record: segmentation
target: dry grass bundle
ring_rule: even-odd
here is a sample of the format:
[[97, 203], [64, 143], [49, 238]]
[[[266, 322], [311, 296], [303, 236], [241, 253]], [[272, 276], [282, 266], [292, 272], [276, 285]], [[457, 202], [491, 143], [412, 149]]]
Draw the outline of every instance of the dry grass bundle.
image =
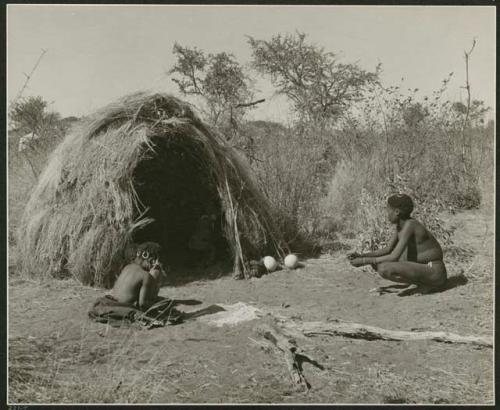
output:
[[110, 286], [125, 261], [127, 248], [137, 239], [154, 240], [176, 252], [176, 242], [185, 242], [194, 229], [192, 222], [200, 212], [193, 203], [214, 203], [221, 220], [221, 234], [235, 259], [235, 267], [246, 273], [247, 262], [267, 252], [282, 257], [282, 237], [274, 222], [273, 213], [242, 158], [224, 143], [222, 139], [200, 121], [189, 105], [169, 95], [137, 93], [105, 107], [64, 140], [54, 152], [27, 205], [20, 225], [18, 247], [20, 271], [27, 275], [63, 277], [73, 275], [84, 284]]

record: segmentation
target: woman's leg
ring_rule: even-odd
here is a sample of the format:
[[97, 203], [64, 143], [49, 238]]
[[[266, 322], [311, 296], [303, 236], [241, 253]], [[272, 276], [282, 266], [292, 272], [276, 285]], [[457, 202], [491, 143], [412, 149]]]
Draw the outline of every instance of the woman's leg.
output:
[[443, 262], [437, 261], [432, 263], [432, 267], [426, 264], [411, 262], [386, 262], [378, 265], [377, 269], [380, 275], [384, 278], [395, 282], [421, 285], [440, 286], [446, 282], [446, 270]]

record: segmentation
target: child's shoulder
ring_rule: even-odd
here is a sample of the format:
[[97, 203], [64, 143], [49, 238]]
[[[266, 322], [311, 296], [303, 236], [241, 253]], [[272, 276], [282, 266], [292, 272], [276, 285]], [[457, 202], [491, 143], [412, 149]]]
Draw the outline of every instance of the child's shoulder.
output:
[[122, 274], [135, 275], [139, 274], [148, 273], [138, 265], [134, 263], [130, 263], [123, 268], [122, 273]]
[[123, 269], [126, 270], [124, 269], [128, 270], [138, 268], [140, 267], [136, 264], [137, 263], [131, 262], [126, 265], [125, 265]]

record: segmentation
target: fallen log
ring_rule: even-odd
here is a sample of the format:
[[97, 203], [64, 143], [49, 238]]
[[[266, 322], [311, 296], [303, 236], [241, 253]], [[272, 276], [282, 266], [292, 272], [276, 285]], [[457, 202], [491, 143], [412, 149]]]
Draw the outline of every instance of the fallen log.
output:
[[256, 327], [256, 332], [268, 341], [283, 353], [286, 364], [294, 385], [302, 385], [305, 390], [309, 390], [311, 386], [304, 375], [302, 366], [303, 362], [308, 362], [323, 370], [324, 368], [316, 361], [307, 356], [297, 345], [295, 340], [288, 335], [285, 334], [275, 326], [268, 324], [263, 324]]
[[483, 347], [493, 347], [493, 338], [485, 336], [464, 336], [449, 332], [441, 331], [422, 331], [418, 332], [414, 331], [390, 330], [362, 324], [336, 321], [332, 322], [306, 322], [300, 323], [280, 320], [281, 326], [292, 331], [298, 331], [308, 337], [323, 335], [333, 336], [338, 335], [357, 339], [374, 340], [408, 341], [421, 340], [432, 340], [445, 343], [470, 344]]

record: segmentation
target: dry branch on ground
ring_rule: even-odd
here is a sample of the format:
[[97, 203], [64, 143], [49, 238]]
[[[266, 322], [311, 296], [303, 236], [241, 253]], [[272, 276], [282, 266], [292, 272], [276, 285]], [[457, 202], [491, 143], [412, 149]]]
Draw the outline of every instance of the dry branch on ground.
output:
[[276, 326], [266, 323], [256, 327], [256, 332], [283, 353], [286, 364], [291, 377], [295, 385], [303, 386], [305, 390], [309, 390], [311, 386], [303, 373], [302, 363], [308, 362], [323, 370], [323, 367], [319, 363], [308, 356], [297, 346], [295, 339], [286, 334]]
[[331, 321], [333, 322], [306, 322], [302, 323], [296, 322], [281, 322], [284, 329], [297, 333], [298, 332], [308, 337], [321, 335], [334, 336], [338, 335], [353, 338], [371, 340], [405, 341], [426, 340], [433, 340], [438, 342], [462, 344], [470, 344], [483, 347], [493, 347], [493, 341], [491, 337], [483, 336], [464, 336], [449, 332], [443, 331], [428, 331], [420, 332], [396, 330], [390, 330], [367, 325], [349, 322]]

